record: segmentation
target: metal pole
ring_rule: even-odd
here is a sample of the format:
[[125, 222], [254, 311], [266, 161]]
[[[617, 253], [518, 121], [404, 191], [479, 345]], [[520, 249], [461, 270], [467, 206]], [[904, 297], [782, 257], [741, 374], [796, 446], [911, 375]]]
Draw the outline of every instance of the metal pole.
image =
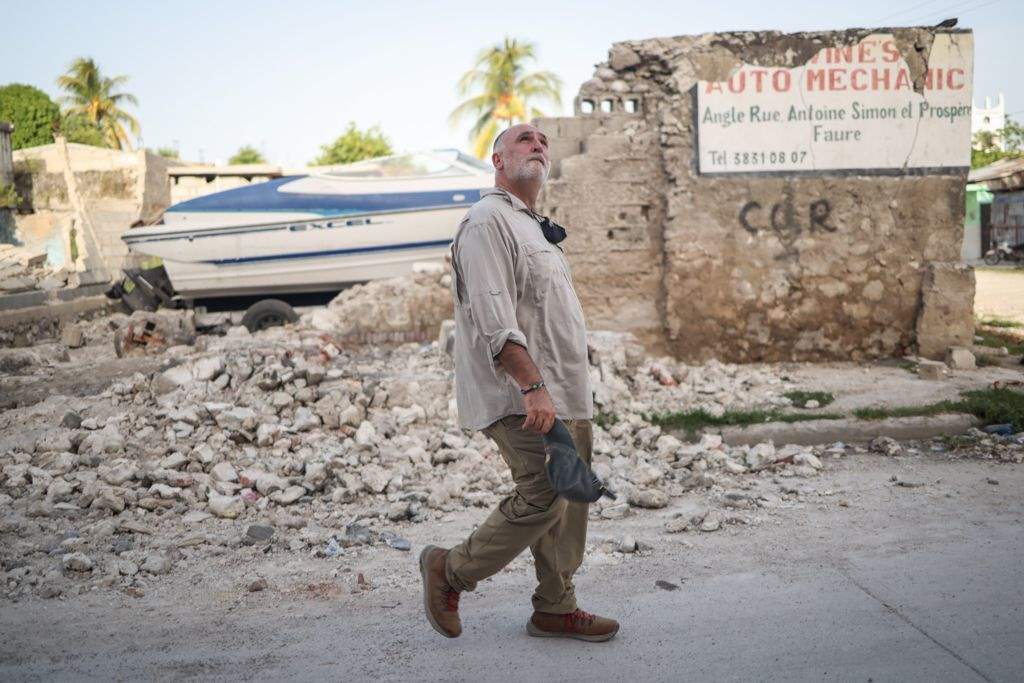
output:
[[0, 184], [9, 185], [13, 185], [14, 181], [13, 170], [13, 162], [11, 136], [14, 130], [13, 124], [6, 122], [0, 122]]

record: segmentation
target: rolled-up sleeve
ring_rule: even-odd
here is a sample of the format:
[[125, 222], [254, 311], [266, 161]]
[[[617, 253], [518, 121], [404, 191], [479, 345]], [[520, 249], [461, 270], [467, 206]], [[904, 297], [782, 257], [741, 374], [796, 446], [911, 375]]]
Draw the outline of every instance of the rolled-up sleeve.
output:
[[479, 335], [487, 342], [492, 362], [509, 340], [526, 348], [527, 340], [517, 321], [515, 300], [517, 293], [513, 247], [503, 239], [499, 229], [495, 225], [481, 224], [470, 225], [463, 228], [457, 241], [454, 255], [458, 291], [463, 303], [468, 304]]

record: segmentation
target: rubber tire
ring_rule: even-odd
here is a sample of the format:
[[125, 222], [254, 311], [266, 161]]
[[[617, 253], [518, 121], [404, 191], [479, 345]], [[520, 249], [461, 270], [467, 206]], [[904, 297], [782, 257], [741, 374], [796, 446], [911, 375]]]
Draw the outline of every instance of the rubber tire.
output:
[[988, 265], [993, 266], [997, 265], [1001, 259], [1001, 253], [993, 251], [986, 254], [984, 258], [984, 262]]
[[283, 301], [276, 299], [263, 299], [250, 306], [246, 311], [242, 319], [242, 323], [251, 333], [271, 327], [297, 322], [299, 316], [290, 305]]

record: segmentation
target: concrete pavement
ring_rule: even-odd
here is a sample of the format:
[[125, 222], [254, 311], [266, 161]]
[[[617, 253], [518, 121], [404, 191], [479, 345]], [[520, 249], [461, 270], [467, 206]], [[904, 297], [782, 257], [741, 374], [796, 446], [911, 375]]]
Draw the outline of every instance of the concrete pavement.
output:
[[409, 680], [544, 680], [552, 677], [575, 680], [814, 681], [1019, 681], [1024, 668], [1024, 538], [1015, 522], [978, 527], [975, 537], [889, 557], [851, 556], [840, 566], [806, 561], [785, 576], [767, 570], [689, 579], [681, 566], [673, 575], [671, 563], [662, 563], [661, 572], [680, 589], [667, 591], [619, 573], [587, 607], [619, 616], [624, 626], [618, 639], [604, 645], [530, 639], [523, 630], [527, 609], [510, 599], [508, 586], [464, 599], [465, 635], [454, 641], [441, 640], [421, 622], [415, 585], [394, 605], [386, 601], [354, 612], [326, 603], [303, 605], [282, 615], [273, 610], [187, 611], [171, 606], [148, 610], [125, 623], [88, 608], [71, 610], [58, 603], [48, 603], [46, 612], [24, 621], [21, 606], [4, 609], [0, 675], [4, 680], [150, 678]]
[[[984, 461], [920, 457], [888, 458], [866, 455], [839, 464], [800, 500], [712, 534], [665, 534], [661, 527], [670, 511], [592, 523], [590, 538], [595, 545], [627, 532], [654, 547], [650, 555], [620, 557], [594, 552], [576, 581], [583, 608], [621, 619], [620, 636], [606, 644], [532, 639], [525, 634], [533, 567], [521, 560], [462, 599], [464, 635], [452, 641], [437, 636], [422, 616], [415, 552], [426, 542], [452, 543], [483, 517], [484, 511], [408, 527], [413, 553], [352, 555], [332, 561], [270, 553], [255, 567], [229, 549], [211, 563], [183, 564], [139, 599], [100, 590], [67, 600], [30, 600], [0, 605], [0, 680], [395, 680], [521, 681], [568, 680], [623, 681], [1016, 681], [1024, 671], [1024, 467]], [[242, 576], [267, 575], [271, 589], [248, 594]], [[375, 590], [352, 592], [357, 572], [366, 572]], [[892, 476], [923, 482], [916, 489], [893, 486]], [[670, 591], [655, 586], [658, 580], [679, 587]]]

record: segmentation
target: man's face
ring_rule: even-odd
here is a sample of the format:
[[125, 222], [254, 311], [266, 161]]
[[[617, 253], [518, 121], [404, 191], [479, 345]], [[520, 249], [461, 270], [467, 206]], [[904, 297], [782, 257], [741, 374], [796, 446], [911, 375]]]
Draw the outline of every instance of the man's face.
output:
[[546, 181], [550, 166], [548, 154], [548, 141], [545, 135], [532, 125], [522, 124], [508, 129], [500, 141], [499, 147], [492, 156], [492, 164], [511, 181], [538, 180], [542, 183]]

